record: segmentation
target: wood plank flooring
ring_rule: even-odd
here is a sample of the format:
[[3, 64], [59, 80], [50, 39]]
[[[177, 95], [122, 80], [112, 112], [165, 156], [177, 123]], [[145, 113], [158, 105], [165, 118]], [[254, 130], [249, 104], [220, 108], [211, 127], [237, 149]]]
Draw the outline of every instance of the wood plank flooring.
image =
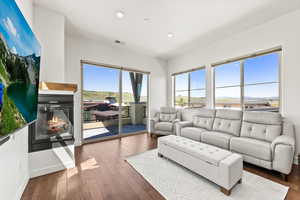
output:
[[[123, 138], [90, 144], [76, 148], [76, 168], [63, 171], [35, 178], [30, 180], [22, 196], [22, 200], [162, 200], [165, 199], [124, 160], [125, 157], [143, 152], [157, 147], [157, 140], [148, 136], [147, 134], [142, 134]], [[289, 177], [289, 182], [284, 182], [280, 180], [280, 174], [260, 168], [246, 163], [245, 168], [246, 170], [282, 184], [290, 186], [289, 192], [285, 200], [296, 200], [300, 199], [300, 169], [295, 166], [292, 173]]]

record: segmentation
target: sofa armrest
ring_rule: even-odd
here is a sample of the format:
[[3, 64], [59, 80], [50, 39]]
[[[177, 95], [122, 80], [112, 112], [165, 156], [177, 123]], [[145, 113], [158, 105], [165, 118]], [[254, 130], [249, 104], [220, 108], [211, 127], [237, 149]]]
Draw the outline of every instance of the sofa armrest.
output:
[[273, 169], [280, 172], [284, 174], [289, 174], [291, 171], [294, 158], [295, 148], [295, 140], [293, 137], [286, 135], [281, 135], [274, 140], [271, 145], [272, 154], [273, 160]]
[[176, 128], [176, 135], [180, 136], [181, 134], [181, 129], [185, 127], [192, 127], [193, 126], [193, 122], [187, 121], [181, 121], [175, 124]]
[[159, 123], [159, 112], [157, 112], [154, 116], [154, 117], [150, 119], [150, 133], [155, 133], [155, 125], [158, 121]]
[[283, 120], [283, 126], [282, 135], [286, 135], [291, 137], [294, 138], [295, 138], [295, 130], [294, 125], [289, 119], [285, 118]]
[[156, 123], [157, 122], [159, 122], [160, 118], [159, 117], [160, 113], [158, 112], [156, 112], [153, 117], [153, 118], [150, 119], [150, 121], [152, 121]]
[[171, 122], [173, 123], [179, 123], [180, 121], [180, 119], [176, 119]]
[[287, 135], [282, 135], [278, 137], [271, 143], [271, 148], [273, 153], [277, 145], [288, 145], [292, 147], [293, 148], [295, 148], [295, 140], [294, 138]]
[[158, 117], [154, 117], [149, 120], [152, 121], [155, 123], [159, 122], [159, 118]]

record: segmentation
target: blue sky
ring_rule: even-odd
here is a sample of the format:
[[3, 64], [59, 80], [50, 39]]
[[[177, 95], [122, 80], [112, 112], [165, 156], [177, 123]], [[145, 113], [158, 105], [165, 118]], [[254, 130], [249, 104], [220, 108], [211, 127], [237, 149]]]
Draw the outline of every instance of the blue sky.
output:
[[22, 56], [32, 55], [34, 52], [38, 56], [40, 56], [40, 46], [26, 21], [14, 0], [1, 0], [0, 3], [0, 34], [2, 34], [9, 48], [12, 53], [16, 53]]
[[[278, 96], [278, 83], [256, 86], [247, 86], [247, 84], [251, 84], [265, 82], [278, 82], [279, 74], [279, 55], [275, 53], [265, 55], [248, 59], [246, 59], [244, 65], [245, 93], [245, 97], [254, 97], [258, 98], [265, 97], [274, 97]], [[219, 66], [215, 68], [215, 83], [216, 87], [233, 86], [240, 86], [240, 61], [237, 61]], [[191, 89], [205, 88], [205, 70], [199, 70], [191, 73]], [[228, 88], [216, 89], [216, 97], [227, 97], [240, 98], [240, 87], [234, 87]], [[185, 74], [177, 75], [176, 78], [176, 90], [188, 90], [188, 75], [186, 72]], [[194, 97], [198, 97], [203, 96], [203, 93], [197, 92], [192, 92]], [[187, 92], [177, 92], [177, 95], [187, 96]]]
[[[119, 90], [119, 74], [120, 70], [116, 69], [96, 66], [85, 64], [84, 63], [83, 70], [83, 86], [84, 90], [93, 91], [105, 91], [118, 92]], [[122, 74], [123, 76], [123, 82], [122, 86], [123, 88], [123, 92], [128, 92], [132, 93], [131, 81], [130, 80], [129, 72], [125, 71], [124, 70]], [[142, 96], [147, 96], [147, 76], [143, 76], [142, 92]]]
[[[275, 53], [248, 59], [246, 60], [244, 65], [245, 79], [245, 97], [261, 98], [262, 97], [274, 97], [278, 96], [278, 83], [255, 86], [246, 86], [249, 84], [264, 82], [278, 82], [279, 72], [278, 62], [279, 58], [277, 53]], [[119, 92], [119, 70], [110, 68], [91, 66], [93, 65], [84, 65], [83, 76], [84, 74], [84, 90], [99, 91], [106, 91]], [[240, 85], [240, 61], [222, 65], [215, 68], [216, 87], [231, 86]], [[198, 70], [191, 73], [191, 89], [205, 89], [205, 70]], [[216, 89], [216, 97], [227, 97], [240, 98], [240, 87], [223, 88]], [[188, 74], [186, 73], [176, 76], [176, 90], [188, 90]], [[131, 83], [128, 72], [124, 71], [123, 74], [123, 91], [132, 93]], [[190, 93], [192, 97], [205, 97], [205, 90], [200, 91], [198, 90], [194, 90]], [[147, 80], [144, 76], [143, 83], [142, 96], [146, 96], [147, 92], [146, 88]], [[177, 92], [177, 95], [187, 96], [187, 91], [183, 91], [181, 92]]]

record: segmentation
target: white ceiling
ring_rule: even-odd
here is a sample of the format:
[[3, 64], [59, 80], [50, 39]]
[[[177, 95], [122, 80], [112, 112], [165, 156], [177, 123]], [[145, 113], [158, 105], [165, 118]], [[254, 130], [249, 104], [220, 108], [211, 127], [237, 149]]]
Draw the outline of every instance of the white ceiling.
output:
[[[300, 0], [35, 0], [35, 4], [59, 12], [66, 16], [66, 30], [68, 35], [80, 35], [101, 41], [107, 41], [113, 43], [116, 39], [125, 43], [126, 48], [142, 52], [149, 55], [166, 59], [179, 54], [197, 45], [204, 45], [214, 40], [221, 39], [227, 35], [264, 22], [286, 13], [300, 8]], [[119, 10], [125, 11], [125, 15], [124, 19], [116, 19], [115, 12]], [[167, 35], [170, 31], [174, 34], [174, 38], [168, 38]], [[145, 22], [143, 18], [149, 18], [151, 21]]]

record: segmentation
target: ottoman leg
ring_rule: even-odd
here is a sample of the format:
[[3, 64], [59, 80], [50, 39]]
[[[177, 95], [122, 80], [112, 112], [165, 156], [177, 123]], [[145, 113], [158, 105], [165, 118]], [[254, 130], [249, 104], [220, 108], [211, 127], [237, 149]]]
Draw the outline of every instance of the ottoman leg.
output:
[[238, 182], [238, 184], [242, 184], [242, 180], [241, 178]]
[[231, 192], [231, 188], [230, 190], [228, 190], [222, 187], [220, 189], [221, 192], [228, 196], [230, 196]]
[[282, 180], [287, 182], [288, 180], [288, 175], [281, 173]]

